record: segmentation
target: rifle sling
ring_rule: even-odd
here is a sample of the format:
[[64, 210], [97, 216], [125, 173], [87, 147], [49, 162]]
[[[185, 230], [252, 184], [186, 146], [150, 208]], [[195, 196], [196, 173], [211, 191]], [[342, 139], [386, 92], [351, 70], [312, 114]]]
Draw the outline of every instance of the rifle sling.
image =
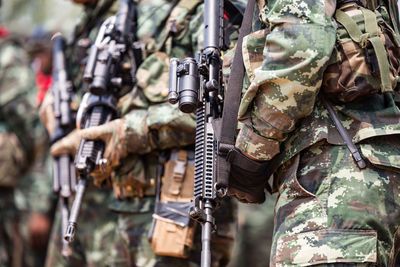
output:
[[[239, 34], [239, 38], [237, 44], [232, 66], [231, 73], [229, 77], [228, 84], [224, 100], [225, 104], [221, 121], [221, 128], [220, 141], [223, 144], [234, 145], [234, 140], [237, 127], [237, 117], [241, 96], [244, 73], [244, 68], [242, 50], [242, 46], [243, 38], [250, 33], [252, 26], [252, 20], [254, 12], [255, 0], [249, 0], [245, 12]], [[221, 151], [226, 153], [229, 151]]]
[[[244, 36], [250, 33], [254, 11], [255, 0], [249, 0], [245, 12], [239, 34], [239, 38], [237, 44], [227, 88], [225, 95], [223, 112], [222, 117], [218, 122], [218, 127], [219, 131], [217, 135], [218, 143], [217, 170], [217, 179], [215, 187], [220, 189], [228, 187], [230, 171], [230, 159], [228, 155], [234, 151], [235, 135], [237, 128], [237, 117], [241, 96], [244, 73], [244, 69], [242, 51], [242, 44]], [[224, 195], [226, 191], [221, 194]]]

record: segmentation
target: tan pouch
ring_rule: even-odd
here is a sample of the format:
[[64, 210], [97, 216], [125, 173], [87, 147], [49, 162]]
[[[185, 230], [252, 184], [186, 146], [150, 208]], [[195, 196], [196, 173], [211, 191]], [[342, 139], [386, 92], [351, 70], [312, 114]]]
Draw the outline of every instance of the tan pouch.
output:
[[155, 213], [153, 216], [155, 223], [151, 241], [152, 247], [154, 252], [159, 255], [183, 258], [188, 258], [190, 249], [193, 247], [193, 241], [195, 229], [195, 223], [190, 219], [188, 211], [193, 198], [194, 168], [194, 153], [183, 150], [175, 151], [171, 152], [170, 160], [166, 162], [162, 179], [162, 184], [161, 189], [160, 200], [156, 205]]

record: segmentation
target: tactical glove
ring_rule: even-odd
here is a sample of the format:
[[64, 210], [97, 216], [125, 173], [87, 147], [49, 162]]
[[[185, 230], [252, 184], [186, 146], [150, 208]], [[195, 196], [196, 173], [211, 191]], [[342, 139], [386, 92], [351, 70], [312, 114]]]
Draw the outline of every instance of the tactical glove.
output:
[[267, 180], [266, 173], [268, 165], [267, 162], [262, 162], [251, 159], [235, 148], [229, 152], [227, 160], [231, 163], [228, 192], [228, 196], [236, 197], [240, 202], [260, 204], [265, 201], [265, 194], [264, 190], [267, 184]]
[[134, 128], [128, 127], [125, 118], [114, 120], [102, 125], [80, 130], [75, 130], [68, 135], [57, 142], [51, 147], [51, 154], [54, 156], [58, 156], [64, 154], [76, 155], [79, 145], [81, 139], [94, 140], [102, 140], [105, 144], [105, 150], [103, 156], [103, 158], [107, 160], [105, 165], [95, 169], [91, 174], [96, 180], [103, 180], [108, 177], [109, 177], [113, 169], [120, 164], [121, 159], [125, 158], [128, 153], [135, 153], [139, 154], [148, 153], [150, 149], [150, 146], [148, 138], [147, 126], [145, 124], [145, 116], [142, 116], [142, 120], [137, 121], [136, 126], [140, 125], [144, 126], [142, 128], [138, 127]]

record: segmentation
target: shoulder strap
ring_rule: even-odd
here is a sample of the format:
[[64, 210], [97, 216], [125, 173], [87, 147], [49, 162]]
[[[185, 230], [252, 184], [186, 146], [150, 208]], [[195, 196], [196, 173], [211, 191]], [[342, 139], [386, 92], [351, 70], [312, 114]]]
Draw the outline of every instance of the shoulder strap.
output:
[[393, 91], [390, 79], [390, 67], [387, 56], [387, 52], [381, 39], [379, 35], [378, 25], [377, 23], [376, 14], [372, 11], [362, 7], [360, 7], [364, 18], [365, 28], [365, 33], [362, 33], [359, 27], [355, 21], [345, 12], [340, 9], [336, 10], [335, 17], [338, 22], [343, 25], [352, 40], [358, 44], [362, 48], [366, 48], [368, 43], [371, 43], [377, 59], [380, 72], [381, 86], [381, 92], [384, 93]]
[[242, 52], [242, 48], [243, 38], [250, 33], [252, 25], [252, 21], [254, 13], [255, 0], [248, 0], [241, 27], [239, 33], [239, 37], [232, 65], [231, 73], [229, 77], [228, 84], [225, 95], [223, 113], [221, 121], [219, 122], [218, 149], [217, 168], [218, 185], [227, 186], [228, 184], [230, 169], [230, 159], [232, 153], [236, 154], [238, 152], [234, 149], [235, 135], [237, 128], [237, 117], [241, 96], [244, 74], [244, 66]]
[[221, 124], [223, 131], [221, 131], [220, 140], [221, 143], [230, 144], [234, 145], [234, 138], [237, 127], [237, 117], [241, 96], [244, 74], [244, 69], [242, 49], [243, 38], [251, 32], [252, 22], [254, 12], [255, 0], [249, 0], [246, 9], [241, 27], [234, 57], [226, 91], [224, 101], [225, 105], [224, 106]]

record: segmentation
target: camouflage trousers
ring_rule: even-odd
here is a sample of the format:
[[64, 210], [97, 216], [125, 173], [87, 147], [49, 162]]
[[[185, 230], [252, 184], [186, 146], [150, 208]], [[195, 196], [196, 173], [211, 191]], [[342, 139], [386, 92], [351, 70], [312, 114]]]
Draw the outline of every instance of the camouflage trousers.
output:
[[[150, 211], [133, 213], [125, 212], [120, 212], [118, 216], [118, 225], [116, 231], [114, 246], [112, 254], [112, 261], [111, 266], [125, 266], [151, 267], [155, 266], [160, 267], [183, 267], [200, 266], [201, 248], [201, 227], [197, 227], [195, 235], [194, 246], [190, 254], [188, 259], [163, 256], [156, 255], [153, 251], [151, 245], [148, 240], [148, 233], [152, 223], [152, 210], [148, 210]], [[236, 229], [234, 217], [236, 210], [236, 204], [230, 200], [226, 200], [222, 206], [216, 213], [216, 222], [219, 227], [212, 241], [212, 261], [213, 266], [226, 266], [229, 261], [234, 238], [235, 229]], [[155, 198], [152, 197], [150, 201], [154, 202]]]
[[48, 248], [45, 266], [49, 267], [62, 266], [110, 266], [111, 256], [111, 250], [114, 238], [117, 216], [108, 209], [108, 201], [111, 196], [111, 191], [94, 188], [88, 188], [84, 197], [78, 221], [78, 227], [75, 236], [75, 240], [70, 244], [71, 250], [71, 255], [67, 259], [62, 256], [61, 227], [61, 218], [59, 208], [57, 210]]
[[391, 259], [398, 249], [398, 224], [392, 220], [388, 220], [388, 216], [395, 213], [400, 203], [400, 174], [387, 169], [378, 168], [369, 163], [365, 169], [358, 168], [346, 146], [333, 146], [323, 142], [314, 145], [302, 152], [280, 167], [277, 175], [281, 182], [275, 210], [275, 221], [274, 236], [271, 257], [272, 266], [395, 266]]
[[274, 215], [274, 204], [276, 200], [276, 195], [268, 196], [266, 200], [262, 205], [256, 205], [239, 203], [238, 208], [238, 231], [233, 250], [231, 261], [229, 265], [231, 267], [254, 266], [268, 266], [269, 264], [270, 253], [272, 242]]

